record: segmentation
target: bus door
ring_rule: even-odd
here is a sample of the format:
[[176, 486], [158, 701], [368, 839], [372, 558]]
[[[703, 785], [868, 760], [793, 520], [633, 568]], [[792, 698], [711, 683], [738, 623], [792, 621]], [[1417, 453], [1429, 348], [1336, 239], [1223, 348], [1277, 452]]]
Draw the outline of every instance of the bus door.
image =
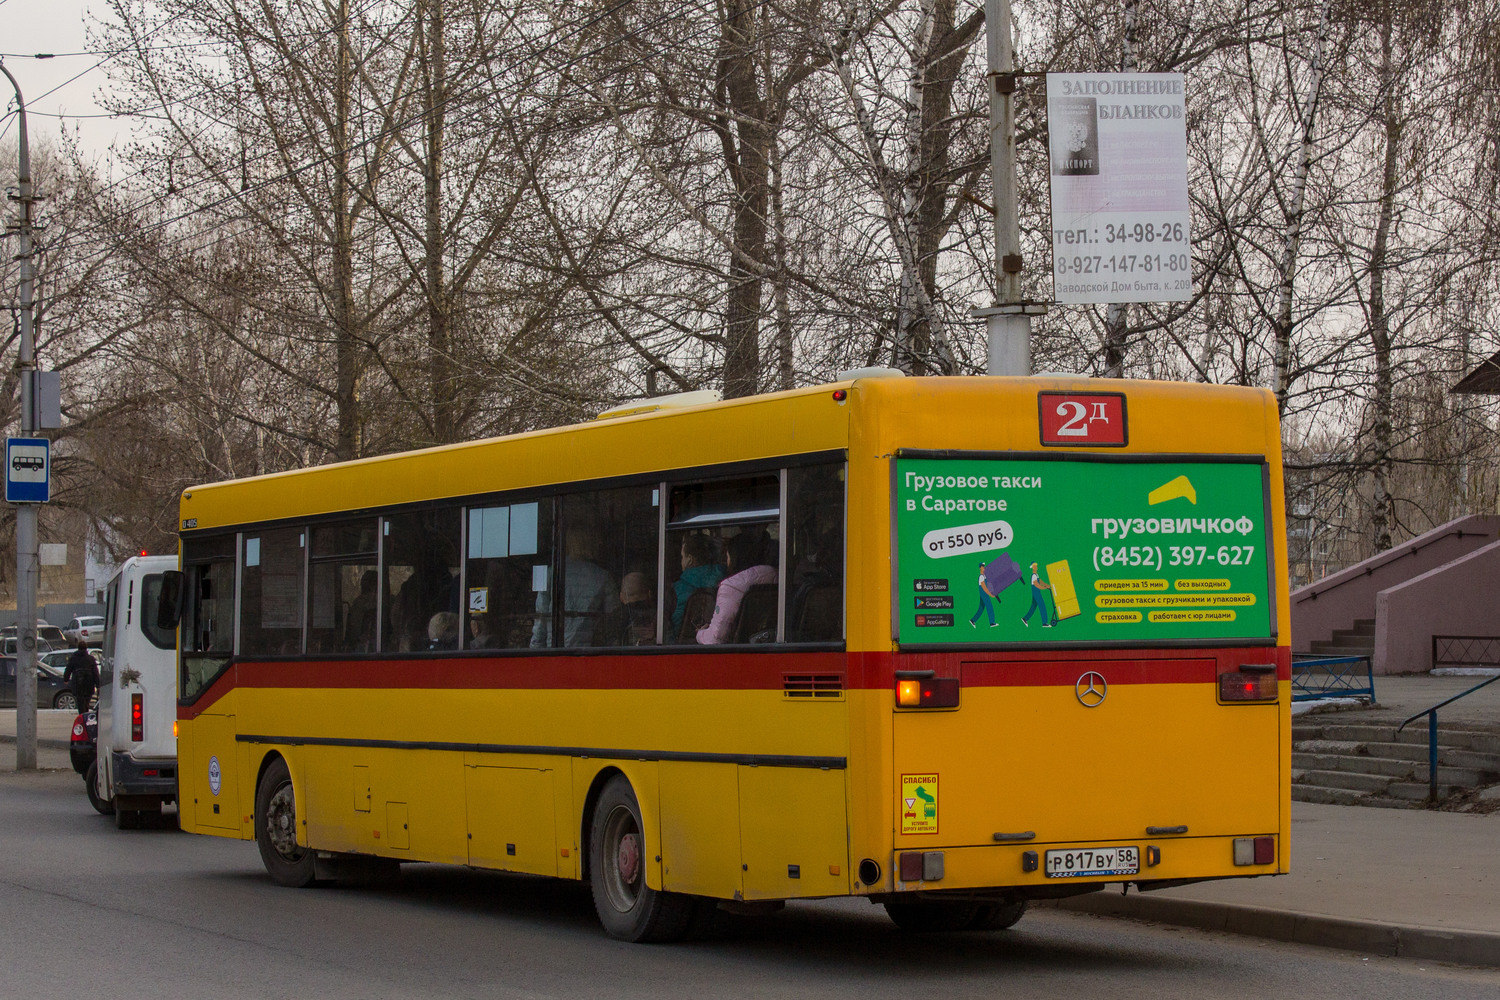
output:
[[180, 759], [201, 762], [190, 773], [179, 769], [179, 808], [183, 816], [192, 815], [197, 826], [240, 830], [243, 816], [254, 810], [237, 786], [237, 778], [243, 771], [232, 692], [215, 694], [214, 684], [232, 668], [235, 588], [234, 536], [213, 540], [201, 546], [184, 545], [184, 612], [180, 628], [180, 701], [198, 709], [193, 726], [185, 728], [181, 739], [194, 743], [177, 747]]

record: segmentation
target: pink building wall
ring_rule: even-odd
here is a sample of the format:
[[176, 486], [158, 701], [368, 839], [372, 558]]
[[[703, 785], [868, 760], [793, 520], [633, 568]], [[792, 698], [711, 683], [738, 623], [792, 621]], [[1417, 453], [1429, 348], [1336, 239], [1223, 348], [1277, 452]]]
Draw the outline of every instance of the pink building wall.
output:
[[1500, 540], [1446, 564], [1376, 594], [1376, 636], [1372, 668], [1377, 674], [1423, 672], [1432, 668], [1432, 635], [1500, 635]]
[[[1348, 629], [1356, 619], [1377, 619], [1377, 594], [1403, 584], [1500, 540], [1500, 515], [1471, 515], [1442, 525], [1386, 552], [1291, 592], [1291, 636], [1293, 651], [1308, 652], [1314, 640], [1329, 640], [1336, 629]], [[1457, 634], [1440, 629], [1427, 629], [1421, 641], [1429, 648], [1431, 634]], [[1489, 628], [1500, 635], [1500, 621]], [[1403, 598], [1398, 606], [1405, 607], [1409, 598]], [[1483, 629], [1472, 634], [1491, 634]], [[1449, 593], [1447, 599], [1453, 602], [1455, 595]], [[1399, 670], [1422, 669], [1416, 666]]]

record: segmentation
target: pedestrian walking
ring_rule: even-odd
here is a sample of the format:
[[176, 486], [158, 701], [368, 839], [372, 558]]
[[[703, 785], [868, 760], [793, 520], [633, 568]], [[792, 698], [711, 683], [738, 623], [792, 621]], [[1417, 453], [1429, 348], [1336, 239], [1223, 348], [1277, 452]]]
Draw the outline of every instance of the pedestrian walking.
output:
[[99, 682], [99, 674], [97, 662], [87, 649], [83, 641], [79, 641], [75, 650], [68, 660], [64, 675], [64, 680], [74, 692], [78, 712], [86, 712], [89, 708]]

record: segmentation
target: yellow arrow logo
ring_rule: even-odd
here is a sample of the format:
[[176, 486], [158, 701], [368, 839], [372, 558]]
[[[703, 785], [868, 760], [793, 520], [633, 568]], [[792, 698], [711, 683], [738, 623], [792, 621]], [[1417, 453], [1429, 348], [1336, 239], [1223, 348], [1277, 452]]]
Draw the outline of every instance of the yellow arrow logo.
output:
[[1148, 496], [1148, 505], [1155, 505], [1179, 498], [1185, 498], [1196, 506], [1196, 490], [1186, 476], [1182, 475], [1151, 491]]

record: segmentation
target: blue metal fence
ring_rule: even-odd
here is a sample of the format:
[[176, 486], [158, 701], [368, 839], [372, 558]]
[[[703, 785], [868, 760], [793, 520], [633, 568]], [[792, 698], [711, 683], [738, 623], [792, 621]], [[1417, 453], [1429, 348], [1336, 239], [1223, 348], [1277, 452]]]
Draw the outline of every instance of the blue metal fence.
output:
[[1375, 696], [1371, 658], [1367, 656], [1321, 657], [1294, 657], [1292, 667], [1292, 700], [1296, 702], [1335, 697], [1367, 697], [1373, 704]]

